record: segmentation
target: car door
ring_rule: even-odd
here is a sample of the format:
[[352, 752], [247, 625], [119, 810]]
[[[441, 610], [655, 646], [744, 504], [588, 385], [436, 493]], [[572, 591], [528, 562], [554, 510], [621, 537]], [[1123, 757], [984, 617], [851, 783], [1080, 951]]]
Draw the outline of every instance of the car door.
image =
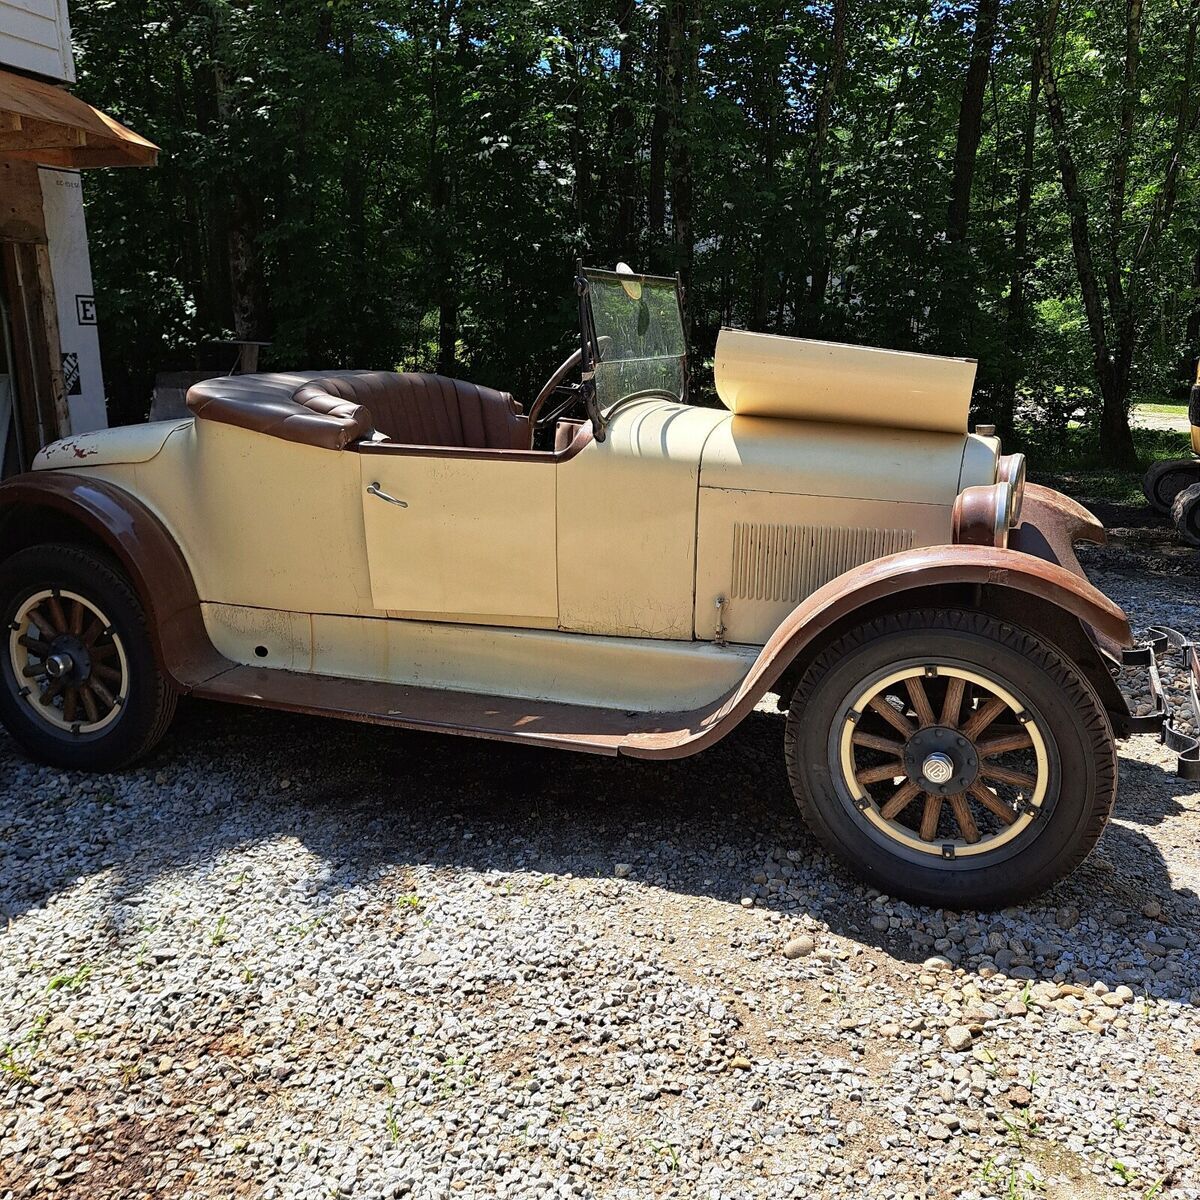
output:
[[475, 623], [541, 627], [556, 627], [558, 616], [556, 557], [556, 462], [552, 453], [386, 446], [373, 451], [367, 446], [360, 455], [363, 515], [373, 604], [396, 616]]

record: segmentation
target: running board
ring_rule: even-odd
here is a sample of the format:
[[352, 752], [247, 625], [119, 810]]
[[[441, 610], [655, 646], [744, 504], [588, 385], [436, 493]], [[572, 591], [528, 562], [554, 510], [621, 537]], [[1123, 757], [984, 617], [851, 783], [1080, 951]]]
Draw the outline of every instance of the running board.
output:
[[622, 753], [654, 757], [673, 757], [690, 752], [689, 743], [699, 739], [709, 719], [721, 706], [685, 713], [658, 714], [333, 677], [270, 668], [235, 666], [191, 689], [196, 697], [413, 730], [461, 735], [614, 756]]

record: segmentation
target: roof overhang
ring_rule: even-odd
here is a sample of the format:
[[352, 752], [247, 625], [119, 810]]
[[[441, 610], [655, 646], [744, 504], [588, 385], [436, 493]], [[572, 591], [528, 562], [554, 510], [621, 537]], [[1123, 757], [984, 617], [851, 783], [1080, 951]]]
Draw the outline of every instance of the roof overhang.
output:
[[0, 157], [14, 158], [51, 166], [83, 168], [109, 166], [154, 166], [157, 160], [158, 147], [60, 87], [0, 69]]

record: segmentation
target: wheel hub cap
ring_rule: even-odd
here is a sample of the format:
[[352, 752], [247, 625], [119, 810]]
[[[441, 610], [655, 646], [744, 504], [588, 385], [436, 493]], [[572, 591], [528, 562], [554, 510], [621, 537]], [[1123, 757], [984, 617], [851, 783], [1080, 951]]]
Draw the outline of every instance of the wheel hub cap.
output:
[[927, 757], [922, 764], [922, 773], [927, 780], [934, 784], [947, 784], [954, 774], [954, 762], [947, 754], [936, 752]]
[[70, 655], [63, 653], [57, 653], [48, 657], [45, 662], [47, 674], [53, 679], [57, 679], [69, 675], [74, 668], [74, 663]]
[[948, 796], [966, 791], [978, 774], [979, 762], [975, 746], [956, 729], [936, 725], [924, 728], [912, 735], [905, 746], [904, 765], [909, 779], [920, 786], [939, 795]]

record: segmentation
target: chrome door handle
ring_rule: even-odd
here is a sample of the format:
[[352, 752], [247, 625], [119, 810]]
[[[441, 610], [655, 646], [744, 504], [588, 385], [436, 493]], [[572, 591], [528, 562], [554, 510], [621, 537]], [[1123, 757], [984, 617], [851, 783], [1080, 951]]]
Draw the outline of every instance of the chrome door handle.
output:
[[368, 494], [376, 497], [396, 506], [407, 508], [408, 505], [406, 501], [396, 498], [381, 490], [377, 482], [370, 483], [366, 490]]

